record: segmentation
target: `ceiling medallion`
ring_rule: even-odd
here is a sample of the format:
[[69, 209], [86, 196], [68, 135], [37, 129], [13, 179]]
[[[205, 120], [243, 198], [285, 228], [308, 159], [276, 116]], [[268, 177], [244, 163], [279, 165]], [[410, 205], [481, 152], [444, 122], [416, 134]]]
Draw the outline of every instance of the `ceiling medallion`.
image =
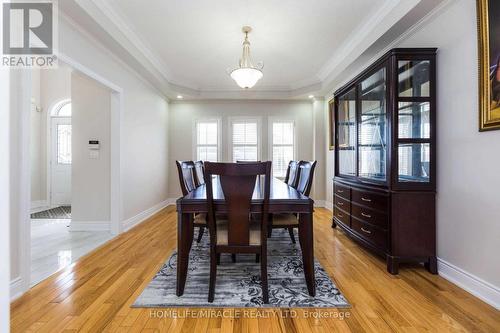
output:
[[235, 69], [228, 71], [232, 79], [237, 83], [239, 87], [246, 89], [252, 88], [263, 76], [263, 62], [259, 62], [255, 67], [251, 61], [250, 52], [250, 43], [248, 40], [248, 35], [252, 30], [252, 28], [248, 26], [244, 26], [241, 31], [245, 34], [245, 38], [243, 44], [243, 50], [242, 57], [239, 62], [239, 67]]

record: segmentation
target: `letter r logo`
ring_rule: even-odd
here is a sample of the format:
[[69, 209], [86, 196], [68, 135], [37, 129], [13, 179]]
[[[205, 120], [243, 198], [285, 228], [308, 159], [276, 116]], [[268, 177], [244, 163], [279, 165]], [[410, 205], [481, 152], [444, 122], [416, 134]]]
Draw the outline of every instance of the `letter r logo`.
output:
[[3, 54], [53, 54], [53, 3], [16, 3], [3, 3]]

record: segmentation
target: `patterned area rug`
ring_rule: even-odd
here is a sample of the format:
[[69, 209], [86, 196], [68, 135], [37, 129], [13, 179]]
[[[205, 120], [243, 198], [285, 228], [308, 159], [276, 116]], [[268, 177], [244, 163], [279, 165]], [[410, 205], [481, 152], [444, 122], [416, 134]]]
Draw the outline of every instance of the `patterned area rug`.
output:
[[237, 254], [237, 263], [232, 263], [230, 254], [222, 254], [221, 263], [217, 268], [217, 274], [214, 303], [208, 303], [209, 265], [209, 238], [206, 233], [199, 244], [194, 243], [190, 253], [189, 268], [184, 294], [181, 298], [176, 296], [176, 263], [177, 255], [175, 251], [131, 307], [233, 307], [237, 308], [252, 307], [310, 308], [308, 307], [329, 308], [351, 307], [347, 301], [318, 262], [315, 262], [316, 297], [309, 296], [303, 271], [300, 249], [299, 244], [292, 244], [287, 231], [283, 230], [273, 230], [273, 237], [268, 240], [268, 246], [269, 304], [263, 304], [260, 280], [260, 263], [255, 263], [255, 255], [247, 254]]
[[47, 210], [31, 214], [31, 219], [71, 219], [71, 206], [59, 206], [61, 207], [57, 207]]

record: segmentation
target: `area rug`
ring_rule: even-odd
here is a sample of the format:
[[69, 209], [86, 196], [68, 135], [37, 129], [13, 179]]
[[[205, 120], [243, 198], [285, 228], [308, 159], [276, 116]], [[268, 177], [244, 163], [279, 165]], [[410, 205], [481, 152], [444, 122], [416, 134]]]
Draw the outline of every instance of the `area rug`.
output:
[[59, 206], [61, 207], [57, 207], [43, 211], [31, 214], [31, 219], [71, 219], [71, 206]]
[[237, 254], [237, 263], [232, 263], [230, 254], [222, 254], [221, 261], [217, 268], [217, 274], [214, 303], [208, 303], [209, 265], [209, 238], [206, 233], [201, 242], [193, 244], [190, 254], [188, 275], [184, 293], [181, 297], [176, 297], [176, 270], [177, 252], [173, 253], [150, 283], [136, 300], [132, 307], [232, 307], [236, 308], [253, 307], [308, 308], [344, 308], [350, 305], [317, 260], [315, 264], [316, 297], [309, 296], [306, 285], [301, 257], [300, 246], [292, 243], [286, 230], [274, 230], [272, 238], [268, 239], [268, 260], [269, 304], [263, 304], [260, 277], [260, 263], [255, 263], [255, 255], [247, 254]]

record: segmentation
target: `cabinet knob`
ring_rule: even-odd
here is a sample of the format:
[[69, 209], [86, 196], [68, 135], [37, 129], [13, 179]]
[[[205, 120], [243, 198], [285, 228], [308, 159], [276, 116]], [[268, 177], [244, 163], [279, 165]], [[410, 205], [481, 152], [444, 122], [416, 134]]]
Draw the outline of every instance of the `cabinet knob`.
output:
[[361, 198], [363, 201], [370, 202], [373, 200], [364, 197]]
[[366, 233], [369, 234], [371, 234], [371, 231], [367, 230], [362, 227], [361, 226], [361, 230]]
[[361, 215], [368, 218], [371, 218], [371, 215], [367, 214], [363, 212], [362, 211]]

